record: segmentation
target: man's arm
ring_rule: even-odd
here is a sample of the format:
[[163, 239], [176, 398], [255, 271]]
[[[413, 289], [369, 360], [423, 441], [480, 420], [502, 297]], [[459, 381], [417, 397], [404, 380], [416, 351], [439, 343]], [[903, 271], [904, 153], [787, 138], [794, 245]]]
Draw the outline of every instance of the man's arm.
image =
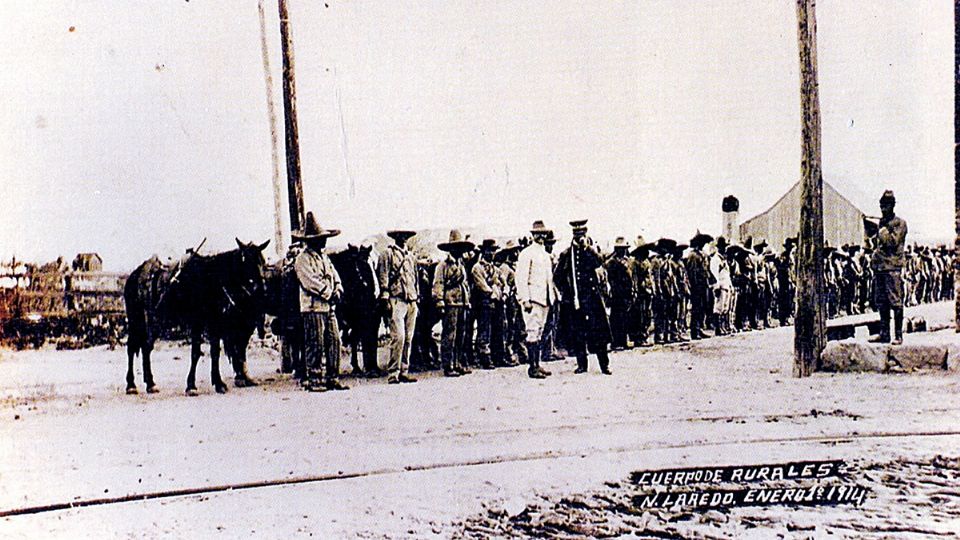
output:
[[433, 298], [439, 308], [444, 308], [444, 276], [446, 269], [446, 265], [445, 261], [441, 261], [436, 267], [432, 287], [432, 292]]
[[380, 291], [380, 299], [387, 299], [389, 296], [390, 287], [389, 278], [391, 263], [390, 265], [391, 254], [389, 249], [387, 249], [379, 256], [377, 267], [377, 275]]

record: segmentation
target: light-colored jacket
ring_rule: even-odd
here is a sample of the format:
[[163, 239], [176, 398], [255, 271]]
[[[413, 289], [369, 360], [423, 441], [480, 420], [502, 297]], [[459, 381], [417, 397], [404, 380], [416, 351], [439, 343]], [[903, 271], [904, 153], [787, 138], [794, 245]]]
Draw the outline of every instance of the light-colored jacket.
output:
[[294, 268], [300, 284], [300, 312], [311, 312], [324, 313], [332, 311], [333, 307], [343, 292], [341, 280], [329, 257], [324, 253], [319, 253], [308, 248], [298, 255], [294, 263]]
[[523, 305], [526, 301], [545, 306], [550, 306], [558, 301], [558, 292], [553, 280], [553, 266], [551, 257], [540, 244], [534, 243], [522, 250], [518, 257], [515, 277], [518, 301]]

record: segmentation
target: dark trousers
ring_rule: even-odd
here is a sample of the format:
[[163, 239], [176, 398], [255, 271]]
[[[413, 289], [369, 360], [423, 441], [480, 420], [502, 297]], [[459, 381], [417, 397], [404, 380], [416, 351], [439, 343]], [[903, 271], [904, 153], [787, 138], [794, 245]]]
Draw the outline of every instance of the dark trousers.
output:
[[473, 312], [475, 316], [476, 326], [476, 344], [475, 357], [479, 365], [488, 367], [491, 363], [492, 342], [496, 316], [496, 303], [490, 300], [480, 300], [474, 304], [474, 308]]
[[642, 294], [637, 297], [631, 308], [631, 325], [630, 334], [635, 344], [642, 344], [648, 340], [650, 327], [653, 318], [651, 297], [646, 294]]
[[691, 338], [696, 339], [704, 336], [703, 330], [706, 325], [706, 317], [708, 306], [708, 291], [696, 291], [691, 297], [690, 302], [690, 332]]
[[588, 366], [588, 351], [596, 354], [598, 359], [599, 365], [602, 370], [606, 370], [609, 366], [609, 358], [607, 352], [607, 345], [606, 341], [601, 342], [593, 337], [594, 332], [590, 322], [586, 318], [586, 311], [582, 309], [577, 310], [571, 309], [572, 323], [571, 341], [570, 346], [577, 360], [578, 368], [586, 370]]
[[469, 348], [467, 317], [469, 312], [469, 308], [462, 306], [449, 306], [443, 309], [441, 344], [441, 357], [444, 371], [455, 371], [464, 365], [466, 353]]
[[630, 326], [630, 305], [612, 305], [610, 309], [610, 322], [612, 337], [612, 345], [616, 348], [626, 348], [628, 335]]
[[322, 380], [329, 382], [337, 380], [339, 376], [340, 352], [341, 347], [339, 331], [336, 315], [333, 311], [325, 313], [318, 313], [310, 312], [302, 313], [304, 336], [303, 350], [307, 379], [317, 381]]

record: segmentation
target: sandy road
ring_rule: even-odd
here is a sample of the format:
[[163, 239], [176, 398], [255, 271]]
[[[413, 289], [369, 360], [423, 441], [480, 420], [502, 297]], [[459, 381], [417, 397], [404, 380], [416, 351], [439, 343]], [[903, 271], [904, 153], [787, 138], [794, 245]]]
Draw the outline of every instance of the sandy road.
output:
[[[159, 351], [155, 369], [163, 394], [129, 397], [121, 394], [125, 361], [120, 350], [2, 352], [0, 378], [0, 511], [156, 494], [161, 498], [2, 518], [0, 533], [73, 537], [249, 535], [285, 537], [295, 534], [393, 536], [455, 535], [457, 521], [485, 506], [556, 492], [575, 491], [621, 477], [634, 469], [683, 464], [722, 464], [823, 457], [930, 455], [960, 448], [960, 379], [954, 374], [817, 376], [803, 380], [790, 379], [790, 331], [777, 329], [660, 350], [614, 354], [615, 376], [573, 375], [570, 362], [550, 364], [556, 375], [545, 381], [531, 381], [518, 369], [483, 372], [455, 380], [429, 376], [417, 384], [391, 388], [380, 382], [358, 381], [351, 392], [308, 394], [272, 373], [277, 361], [267, 349], [256, 350], [250, 363], [255, 376], [274, 379], [262, 387], [188, 399], [182, 393], [186, 349], [172, 347]], [[207, 493], [216, 487], [245, 486], [251, 489]], [[950, 307], [934, 306], [927, 319]]]

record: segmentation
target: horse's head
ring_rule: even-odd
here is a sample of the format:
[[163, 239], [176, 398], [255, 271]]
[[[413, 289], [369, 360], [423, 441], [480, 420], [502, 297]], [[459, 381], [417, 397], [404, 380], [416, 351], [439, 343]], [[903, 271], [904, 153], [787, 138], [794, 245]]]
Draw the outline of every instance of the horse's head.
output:
[[245, 243], [236, 238], [238, 248], [237, 252], [236, 267], [233, 269], [241, 287], [251, 296], [258, 297], [262, 295], [264, 287], [264, 274], [265, 262], [262, 251], [269, 245], [269, 240], [261, 244]]

